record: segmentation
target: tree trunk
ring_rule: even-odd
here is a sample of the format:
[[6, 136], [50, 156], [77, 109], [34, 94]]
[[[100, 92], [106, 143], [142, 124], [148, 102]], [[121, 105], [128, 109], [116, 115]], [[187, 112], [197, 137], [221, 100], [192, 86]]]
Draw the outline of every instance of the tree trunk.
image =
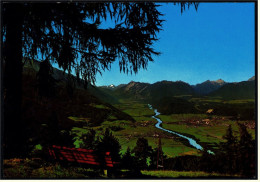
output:
[[3, 153], [5, 158], [12, 157], [22, 157], [25, 153], [26, 144], [25, 143], [25, 136], [24, 125], [21, 119], [22, 92], [22, 71], [23, 67], [22, 60], [23, 57], [22, 52], [22, 36], [23, 14], [23, 3], [10, 3], [6, 5], [6, 16], [7, 20], [6, 29], [6, 54], [4, 78], [4, 87], [6, 95], [4, 102], [4, 121], [3, 125], [4, 143], [4, 149]]

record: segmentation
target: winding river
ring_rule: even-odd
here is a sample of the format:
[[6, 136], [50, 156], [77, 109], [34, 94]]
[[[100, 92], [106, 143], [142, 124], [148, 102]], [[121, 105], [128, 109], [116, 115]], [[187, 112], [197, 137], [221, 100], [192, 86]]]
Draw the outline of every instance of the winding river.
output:
[[[156, 114], [151, 117], [155, 119], [159, 122], [157, 123], [156, 123], [155, 127], [162, 130], [173, 134], [188, 140], [190, 145], [199, 150], [203, 150], [203, 147], [197, 143], [194, 139], [188, 137], [173, 131], [165, 129], [160, 126], [162, 124], [162, 120], [161, 120], [157, 117], [155, 117], [161, 114], [156, 110], [158, 109], [155, 109], [151, 106], [153, 105], [148, 104], [148, 106], [152, 111], [153, 109], [155, 113]], [[208, 150], [207, 152], [210, 154], [215, 154], [212, 151]]]

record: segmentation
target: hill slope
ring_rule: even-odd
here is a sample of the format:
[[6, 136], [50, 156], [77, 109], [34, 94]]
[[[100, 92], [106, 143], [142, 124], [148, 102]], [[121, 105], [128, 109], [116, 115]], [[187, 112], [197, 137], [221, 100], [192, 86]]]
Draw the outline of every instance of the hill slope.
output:
[[220, 97], [224, 99], [245, 99], [255, 99], [255, 81], [244, 81], [242, 82], [234, 83], [230, 83], [226, 84], [222, 87], [215, 91], [209, 94], [209, 96]]
[[[89, 85], [85, 90], [83, 84], [77, 83], [73, 86], [73, 92], [69, 93], [66, 82], [68, 78], [68, 75], [60, 70], [53, 68], [53, 72], [52, 76], [56, 79], [55, 94], [53, 97], [47, 98], [43, 97], [42, 99], [40, 98], [37, 86], [38, 84], [36, 75], [39, 70], [39, 62], [35, 62], [33, 65], [29, 64], [25, 65], [23, 73], [23, 90], [24, 106], [27, 107], [25, 111], [33, 109], [36, 114], [33, 116], [35, 121], [36, 120], [42, 123], [45, 119], [47, 123], [48, 117], [51, 117], [51, 113], [54, 112], [57, 114], [62, 126], [72, 126], [85, 124], [87, 123], [81, 122], [73, 123], [67, 118], [71, 116], [89, 118], [89, 121], [91, 121], [92, 125], [98, 125], [105, 120], [107, 120], [109, 116], [120, 120], [122, 119], [134, 121], [132, 117], [125, 113], [117, 109], [105, 101], [110, 101], [112, 102], [114, 98], [96, 87]], [[46, 112], [41, 112], [42, 109]], [[25, 115], [29, 114], [31, 113], [25, 113]]]

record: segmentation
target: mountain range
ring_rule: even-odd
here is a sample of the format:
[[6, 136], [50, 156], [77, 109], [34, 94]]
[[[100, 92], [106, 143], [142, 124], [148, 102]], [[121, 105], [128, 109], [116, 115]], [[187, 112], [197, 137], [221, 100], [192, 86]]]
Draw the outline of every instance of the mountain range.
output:
[[[151, 84], [149, 83], [136, 82], [132, 81], [127, 84], [122, 84], [118, 86], [114, 86], [103, 90], [104, 91], [108, 89], [111, 91], [110, 94], [121, 97], [150, 100], [155, 98], [160, 99], [164, 97], [168, 97], [184, 95], [201, 96], [208, 96], [221, 97], [224, 99], [255, 99], [255, 77], [253, 77], [247, 80], [248, 81], [236, 82], [228, 83], [221, 79], [214, 81], [207, 80], [207, 81], [194, 85], [189, 84], [181, 81], [162, 81]], [[107, 88], [103, 86], [98, 88]]]
[[196, 93], [203, 95], [209, 94], [209, 93], [214, 91], [226, 84], [228, 83], [221, 79], [217, 79], [219, 80], [213, 81], [208, 80], [202, 83], [194, 85], [195, 86], [192, 86], [194, 89]]
[[188, 84], [184, 82], [180, 81], [173, 82], [171, 81], [162, 81], [151, 84], [147, 83], [135, 82], [132, 81], [126, 85], [119, 87], [121, 88], [116, 88], [114, 91], [117, 96], [128, 97], [134, 97], [135, 99], [139, 99], [150, 100], [155, 98], [160, 99], [164, 97], [168, 97], [182, 95], [191, 95], [195, 94], [195, 93], [192, 87]]
[[[132, 81], [127, 84], [121, 84], [117, 86], [113, 84], [106, 86], [102, 86], [98, 87], [88, 84], [88, 92], [102, 100], [106, 102], [113, 103], [118, 102], [118, 98], [129, 98], [145, 100], [151, 101], [156, 99], [159, 100], [163, 98], [169, 97], [188, 96], [194, 96], [198, 97], [203, 96], [207, 96], [220, 97], [224, 99], [255, 99], [255, 75], [246, 81], [229, 83], [221, 79], [214, 81], [207, 80], [207, 81], [194, 85], [191, 85], [185, 82], [181, 81], [168, 81], [164, 80], [152, 84], [148, 83], [136, 82]], [[68, 79], [68, 75], [62, 71], [55, 68], [53, 70], [53, 77], [60, 82], [65, 83]], [[37, 73], [39, 69], [39, 62], [35, 62], [31, 66], [28, 62], [23, 69], [32, 69]], [[83, 89], [83, 84], [75, 83], [75, 87]]]
[[230, 99], [254, 99], [255, 97], [255, 81], [253, 80], [249, 80], [251, 81], [245, 81], [234, 83], [230, 83], [226, 84], [218, 89], [209, 93], [209, 96], [215, 96], [220, 97], [227, 100]]

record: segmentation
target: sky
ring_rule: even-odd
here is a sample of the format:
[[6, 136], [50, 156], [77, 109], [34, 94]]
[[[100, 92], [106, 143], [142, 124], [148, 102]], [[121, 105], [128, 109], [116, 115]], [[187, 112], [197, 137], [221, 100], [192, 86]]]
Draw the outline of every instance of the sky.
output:
[[133, 81], [152, 83], [164, 80], [174, 81], [181, 80], [190, 84], [195, 84], [203, 82], [207, 80], [213, 80], [222, 79], [228, 82], [236, 82], [246, 80], [255, 75], [255, 20], [254, 3], [228, 3], [200, 3], [197, 12], [193, 6], [181, 13], [181, 9], [179, 5], [174, 5], [171, 3], [162, 3], [158, 10], [164, 14], [163, 19], [167, 21], [163, 22], [162, 30], [158, 35], [159, 40], [154, 45], [155, 50], [161, 52], [161, 56], [154, 56], [154, 62], [149, 62], [147, 70], [141, 70], [135, 75], [120, 73], [118, 61], [114, 62], [111, 67], [111, 71], [103, 71], [102, 76], [97, 75], [96, 86], [115, 84], [116, 85]]

